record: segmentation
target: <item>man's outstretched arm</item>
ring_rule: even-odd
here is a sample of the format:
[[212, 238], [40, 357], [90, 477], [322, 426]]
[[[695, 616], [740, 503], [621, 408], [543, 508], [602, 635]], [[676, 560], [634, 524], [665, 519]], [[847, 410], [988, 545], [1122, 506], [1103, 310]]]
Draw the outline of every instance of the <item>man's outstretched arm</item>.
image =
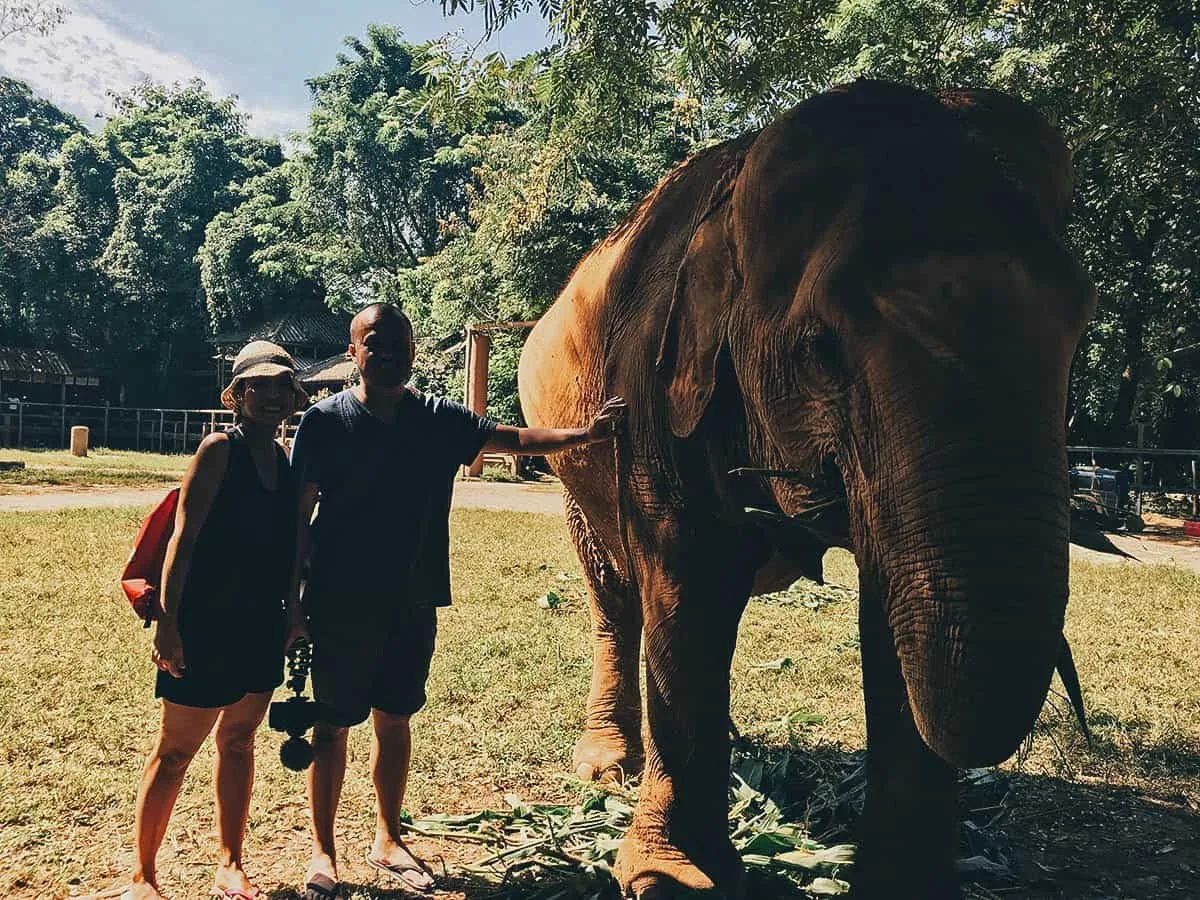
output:
[[588, 427], [571, 429], [519, 428], [503, 425], [499, 426], [482, 448], [486, 451], [504, 451], [526, 455], [547, 455], [586, 444], [611, 440], [624, 418], [626, 406], [621, 398], [613, 398], [605, 403]]

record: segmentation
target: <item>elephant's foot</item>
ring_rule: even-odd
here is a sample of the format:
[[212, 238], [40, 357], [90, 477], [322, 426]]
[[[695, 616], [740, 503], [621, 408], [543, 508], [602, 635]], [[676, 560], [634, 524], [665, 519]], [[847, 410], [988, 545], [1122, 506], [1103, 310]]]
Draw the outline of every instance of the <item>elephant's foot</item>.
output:
[[643, 754], [640, 736], [631, 737], [615, 727], [608, 729], [588, 729], [581, 735], [574, 749], [573, 766], [576, 776], [581, 780], [619, 782], [642, 773]]
[[742, 886], [742, 863], [734, 847], [724, 834], [704, 844], [693, 842], [690, 854], [669, 841], [656, 829], [641, 828], [636, 821], [622, 842], [617, 858], [614, 873], [625, 892], [641, 900], [668, 900], [689, 891], [720, 891], [724, 897], [739, 897]]

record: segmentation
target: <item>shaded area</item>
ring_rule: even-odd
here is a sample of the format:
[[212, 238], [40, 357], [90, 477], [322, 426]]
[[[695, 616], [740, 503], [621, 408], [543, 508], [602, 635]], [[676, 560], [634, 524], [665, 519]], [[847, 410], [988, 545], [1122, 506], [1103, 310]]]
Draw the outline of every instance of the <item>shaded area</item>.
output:
[[[960, 801], [962, 823], [958, 865], [966, 898], [984, 900], [1000, 897], [1027, 900], [1104, 900], [1120, 898], [1194, 898], [1200, 895], [1200, 807], [1194, 797], [1152, 794], [1132, 788], [1083, 783], [1057, 777], [980, 768], [962, 774]], [[743, 780], [776, 804], [787, 822], [802, 823], [815, 842], [829, 846], [851, 841], [864, 797], [864, 752], [825, 746], [782, 749], [739, 740], [736, 751], [733, 784]], [[440, 881], [442, 896], [512, 900], [616, 900], [619, 894], [605, 867], [577, 870], [573, 876], [531, 877], [518, 864], [503, 883], [457, 871], [495, 853], [489, 846], [417, 839], [413, 842], [434, 859], [441, 852], [450, 869]], [[814, 896], [775, 870], [751, 865], [747, 870], [747, 897], [781, 900]], [[1200, 772], [1200, 747], [1172, 742], [1167, 746], [1146, 749], [1155, 771], [1187, 776]], [[402, 891], [348, 882], [351, 900], [378, 900], [408, 896]], [[295, 890], [276, 890], [269, 895], [277, 900], [299, 900]], [[832, 869], [842, 877], [852, 877], [853, 866]], [[747, 819], [737, 820], [736, 811], [730, 829], [746, 828]], [[598, 794], [586, 787], [584, 805]]]

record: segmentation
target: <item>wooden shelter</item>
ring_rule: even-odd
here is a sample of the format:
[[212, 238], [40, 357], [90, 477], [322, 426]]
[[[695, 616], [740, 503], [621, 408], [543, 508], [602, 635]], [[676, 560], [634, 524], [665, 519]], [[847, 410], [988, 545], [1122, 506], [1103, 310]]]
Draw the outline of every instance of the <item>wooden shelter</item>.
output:
[[95, 370], [77, 364], [73, 366], [63, 355], [55, 351], [42, 349], [0, 346], [0, 399], [10, 396], [19, 396], [34, 402], [59, 403], [89, 399], [100, 394], [101, 378]]
[[324, 389], [334, 392], [340, 391], [349, 383], [354, 380], [356, 369], [354, 362], [343, 352], [326, 358], [305, 367], [298, 372], [298, 377], [307, 391], [312, 394]]
[[249, 328], [221, 333], [210, 340], [217, 349], [215, 356], [217, 385], [220, 390], [228, 383], [232, 362], [240, 348], [253, 340], [268, 340], [282, 347], [292, 355], [302, 371], [311, 368], [319, 361], [326, 362], [336, 354], [344, 353], [349, 342], [350, 315], [322, 308], [318, 310], [296, 310]]

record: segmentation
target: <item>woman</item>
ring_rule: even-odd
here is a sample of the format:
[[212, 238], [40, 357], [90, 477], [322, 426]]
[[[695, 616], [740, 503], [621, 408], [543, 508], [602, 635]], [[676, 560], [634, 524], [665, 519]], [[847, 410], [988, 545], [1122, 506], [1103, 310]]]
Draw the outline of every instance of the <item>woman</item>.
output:
[[214, 773], [220, 856], [212, 890], [215, 897], [242, 900], [264, 897], [242, 870], [242, 847], [253, 779], [253, 742], [275, 687], [282, 683], [285, 644], [303, 632], [299, 612], [284, 609], [295, 555], [295, 491], [284, 450], [273, 440], [278, 427], [309, 400], [296, 378], [294, 361], [280, 346], [258, 340], [241, 349], [234, 363], [231, 383], [221, 395], [222, 404], [236, 412], [234, 429], [204, 438], [184, 478], [174, 532], [166, 554], [161, 597], [163, 608], [154, 634], [152, 657], [157, 667], [156, 696], [162, 699], [161, 728], [140, 782], [135, 819], [137, 861], [132, 884], [124, 895], [132, 900], [161, 900], [154, 863], [188, 765], [215, 724], [216, 764]]

